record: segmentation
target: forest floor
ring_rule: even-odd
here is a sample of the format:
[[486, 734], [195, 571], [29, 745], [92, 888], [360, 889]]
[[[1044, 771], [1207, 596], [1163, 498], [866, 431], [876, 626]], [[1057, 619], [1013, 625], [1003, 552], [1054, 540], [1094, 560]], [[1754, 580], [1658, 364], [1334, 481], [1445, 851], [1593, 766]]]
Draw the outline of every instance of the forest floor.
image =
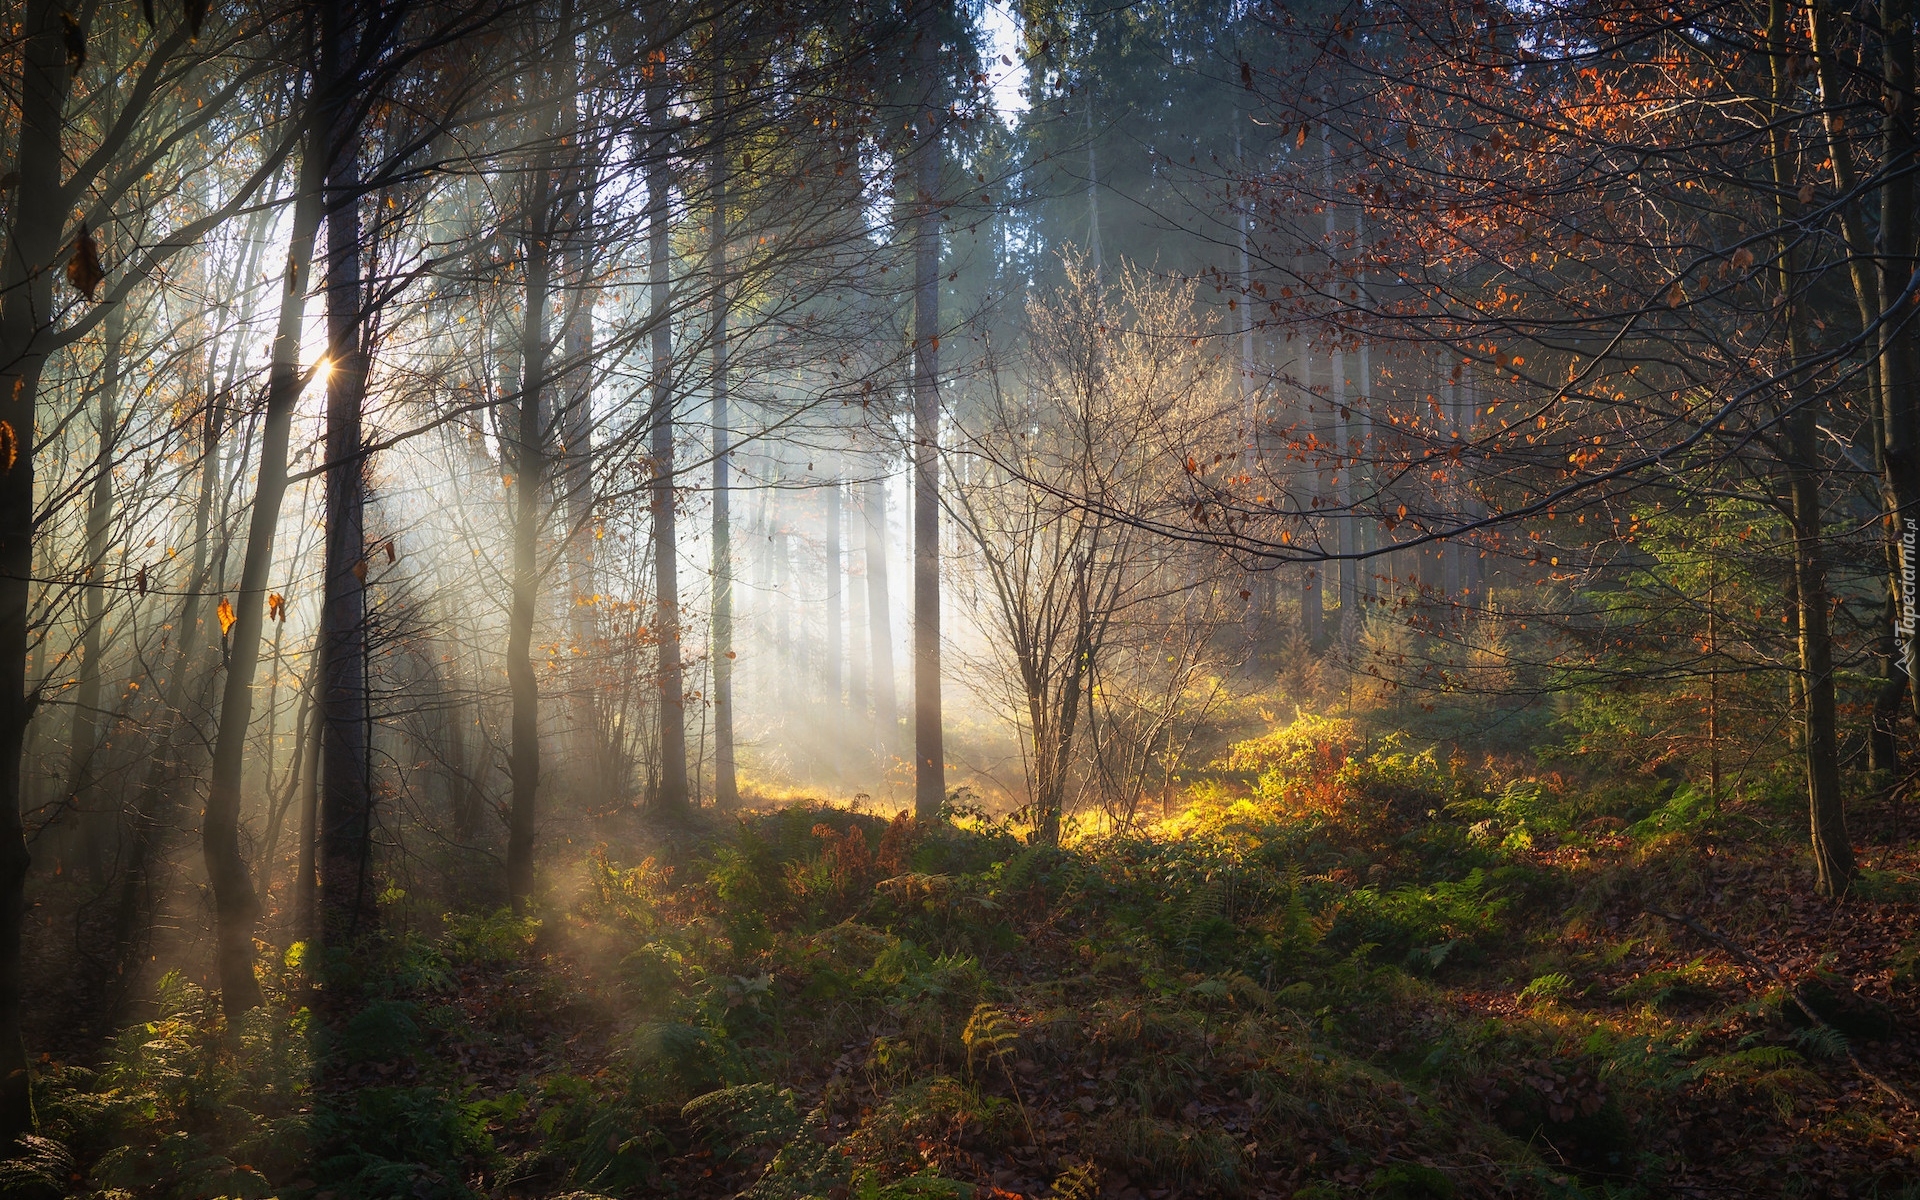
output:
[[1815, 898], [1797, 827], [1763, 804], [1713, 806], [1670, 784], [1598, 795], [1551, 781], [1465, 781], [1428, 756], [1358, 748], [1336, 721], [1257, 751], [1257, 782], [1200, 789], [1189, 810], [1147, 832], [1035, 848], [977, 812], [931, 826], [819, 806], [630, 833], [652, 853], [598, 851], [581, 866], [572, 899], [531, 918], [467, 914], [395, 934], [356, 959], [326, 965], [332, 993], [358, 998], [341, 1011], [309, 1014], [300, 951], [268, 973], [275, 1004], [229, 1030], [200, 990], [170, 979], [152, 1021], [128, 1031], [100, 1069], [42, 1064], [40, 1156], [0, 1172], [0, 1189], [26, 1194], [309, 1198], [629, 1196], [1013, 1197], [1920, 1196], [1920, 853], [1861, 812], [1869, 871], [1843, 903]]

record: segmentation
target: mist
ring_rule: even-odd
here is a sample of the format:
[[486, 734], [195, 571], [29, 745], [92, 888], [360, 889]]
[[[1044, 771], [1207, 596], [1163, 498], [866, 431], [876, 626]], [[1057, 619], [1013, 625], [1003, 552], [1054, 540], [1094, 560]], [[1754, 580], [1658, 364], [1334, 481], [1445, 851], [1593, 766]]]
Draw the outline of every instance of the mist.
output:
[[[1700, 7], [809, 4], [469, 0], [60, 5], [17, 0], [0, 37], [0, 861], [0, 1191], [38, 1197], [755, 1197], [1668, 1194], [1740, 1187], [1909, 1195], [1914, 947], [1912, 514], [1919, 497], [1912, 4]], [[1763, 1183], [1733, 1161], [1786, 1163]]]

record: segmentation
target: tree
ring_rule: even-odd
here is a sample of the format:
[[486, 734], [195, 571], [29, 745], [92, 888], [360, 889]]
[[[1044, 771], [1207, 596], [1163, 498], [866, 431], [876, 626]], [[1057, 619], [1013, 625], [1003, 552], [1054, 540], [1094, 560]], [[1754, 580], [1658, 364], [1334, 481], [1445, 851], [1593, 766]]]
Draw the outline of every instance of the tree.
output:
[[1167, 513], [1186, 504], [1184, 477], [1199, 470], [1191, 432], [1216, 425], [1237, 403], [1233, 371], [1206, 339], [1213, 330], [1190, 285], [1168, 285], [1123, 262], [1104, 281], [1085, 258], [1065, 263], [1063, 285], [1027, 305], [1028, 327], [1020, 371], [1001, 382], [964, 428], [961, 452], [982, 466], [954, 489], [949, 508], [973, 549], [999, 676], [1013, 682], [1025, 731], [1031, 819], [1038, 842], [1057, 843], [1080, 751], [1080, 722], [1094, 713], [1094, 684], [1104, 678], [1112, 645], [1129, 622], [1141, 623], [1148, 602], [1198, 587], [1198, 562], [1171, 552], [1123, 514]]

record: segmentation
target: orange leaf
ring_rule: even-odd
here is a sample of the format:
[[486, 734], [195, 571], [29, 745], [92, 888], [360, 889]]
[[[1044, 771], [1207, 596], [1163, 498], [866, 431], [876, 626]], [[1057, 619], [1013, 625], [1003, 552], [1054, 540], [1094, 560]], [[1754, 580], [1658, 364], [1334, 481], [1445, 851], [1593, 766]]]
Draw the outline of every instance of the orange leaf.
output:
[[269, 593], [268, 602], [268, 618], [285, 622], [285, 599], [281, 593]]
[[217, 613], [223, 638], [227, 636], [238, 619], [228, 598], [223, 596], [219, 602]]
[[72, 254], [67, 263], [66, 272], [69, 281], [89, 301], [93, 301], [96, 290], [106, 277], [99, 257], [97, 244], [90, 230], [83, 223], [72, 246]]
[[19, 448], [17, 436], [9, 421], [0, 420], [0, 470], [11, 470], [18, 458]]

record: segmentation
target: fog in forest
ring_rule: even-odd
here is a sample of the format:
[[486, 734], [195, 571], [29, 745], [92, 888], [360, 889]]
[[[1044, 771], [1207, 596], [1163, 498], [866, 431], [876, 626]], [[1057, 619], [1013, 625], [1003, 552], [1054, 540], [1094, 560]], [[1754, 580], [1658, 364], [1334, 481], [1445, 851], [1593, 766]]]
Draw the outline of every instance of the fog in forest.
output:
[[1920, 1195], [1920, 972], [1914, 534], [1920, 498], [1920, 249], [1912, 3], [1195, 3], [344, 0], [340, 4], [9, 0], [0, 35], [0, 1195], [41, 1198], [920, 1197]]

